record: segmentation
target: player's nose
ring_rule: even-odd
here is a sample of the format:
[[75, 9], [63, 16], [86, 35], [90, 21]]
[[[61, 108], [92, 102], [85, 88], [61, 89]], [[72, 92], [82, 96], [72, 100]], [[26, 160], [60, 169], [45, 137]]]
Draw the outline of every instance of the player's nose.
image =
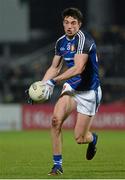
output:
[[72, 26], [69, 22], [68, 27], [68, 29], [71, 29]]

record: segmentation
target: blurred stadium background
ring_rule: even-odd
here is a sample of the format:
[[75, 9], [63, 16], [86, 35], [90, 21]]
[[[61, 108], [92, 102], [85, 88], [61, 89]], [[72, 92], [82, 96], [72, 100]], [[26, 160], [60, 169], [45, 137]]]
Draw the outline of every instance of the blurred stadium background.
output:
[[[27, 105], [25, 97], [25, 91], [33, 81], [40, 80], [51, 63], [54, 52], [54, 46], [57, 39], [63, 32], [61, 17], [61, 12], [65, 7], [74, 6], [80, 9], [84, 16], [83, 27], [93, 35], [96, 41], [99, 59], [100, 73], [103, 95], [102, 103], [98, 114], [92, 126], [94, 128], [100, 130], [110, 129], [120, 130], [125, 130], [125, 17], [125, 1], [121, 0], [61, 0], [46, 1], [38, 0], [0, 0], [0, 132], [1, 130], [0, 136], [4, 139], [9, 131], [19, 131], [25, 130], [50, 129], [50, 119], [52, 114], [53, 106], [57, 99], [61, 89], [61, 85], [56, 87], [53, 95], [50, 101], [42, 105]], [[65, 128], [72, 129], [75, 123], [75, 111], [65, 124]], [[5, 175], [6, 171], [3, 170], [1, 177], [5, 178], [10, 177]], [[4, 151], [2, 148], [4, 142], [1, 139], [1, 144], [2, 154]], [[21, 177], [12, 175], [15, 178]], [[111, 178], [116, 176], [106, 176]], [[30, 177], [24, 175], [23, 177]], [[10, 134], [7, 136], [11, 137]]]
[[[124, 1], [110, 0], [89, 0], [79, 1], [73, 0], [62, 1], [55, 0], [51, 2], [38, 0], [0, 0], [0, 71], [0, 103], [25, 103], [24, 90], [35, 80], [41, 79], [45, 71], [51, 62], [51, 58], [54, 52], [54, 44], [58, 37], [63, 34], [63, 31], [61, 17], [61, 12], [65, 7], [74, 6], [78, 7], [83, 12], [84, 18], [83, 27], [92, 33], [96, 40], [100, 62], [100, 72], [103, 91], [103, 103], [110, 103], [125, 99], [124, 91], [125, 92], [125, 45], [125, 22]], [[56, 94], [51, 101], [55, 102]]]

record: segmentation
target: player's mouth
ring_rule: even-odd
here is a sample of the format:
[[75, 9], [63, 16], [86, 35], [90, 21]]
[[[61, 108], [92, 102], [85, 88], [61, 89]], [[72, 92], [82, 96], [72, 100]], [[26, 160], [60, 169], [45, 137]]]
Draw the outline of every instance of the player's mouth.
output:
[[67, 34], [72, 35], [72, 31], [71, 30], [67, 30]]

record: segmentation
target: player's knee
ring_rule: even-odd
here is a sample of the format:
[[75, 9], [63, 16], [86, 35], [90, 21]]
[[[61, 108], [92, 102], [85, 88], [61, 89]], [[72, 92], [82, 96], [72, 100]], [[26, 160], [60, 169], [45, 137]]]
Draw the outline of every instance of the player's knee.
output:
[[53, 116], [52, 121], [52, 127], [57, 129], [60, 128], [61, 124], [61, 123], [60, 119], [56, 116]]
[[77, 138], [75, 138], [77, 144], [82, 144], [82, 143], [81, 139]]
[[75, 137], [75, 139], [77, 144], [85, 144], [86, 142], [86, 138], [84, 136], [80, 135], [81, 136]]

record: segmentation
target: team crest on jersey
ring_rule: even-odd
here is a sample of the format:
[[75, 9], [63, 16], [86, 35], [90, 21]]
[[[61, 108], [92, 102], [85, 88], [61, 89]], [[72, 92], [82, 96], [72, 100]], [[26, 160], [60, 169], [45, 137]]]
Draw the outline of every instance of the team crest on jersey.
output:
[[73, 52], [75, 51], [75, 45], [73, 45], [75, 44], [71, 45], [70, 49], [72, 53]]

